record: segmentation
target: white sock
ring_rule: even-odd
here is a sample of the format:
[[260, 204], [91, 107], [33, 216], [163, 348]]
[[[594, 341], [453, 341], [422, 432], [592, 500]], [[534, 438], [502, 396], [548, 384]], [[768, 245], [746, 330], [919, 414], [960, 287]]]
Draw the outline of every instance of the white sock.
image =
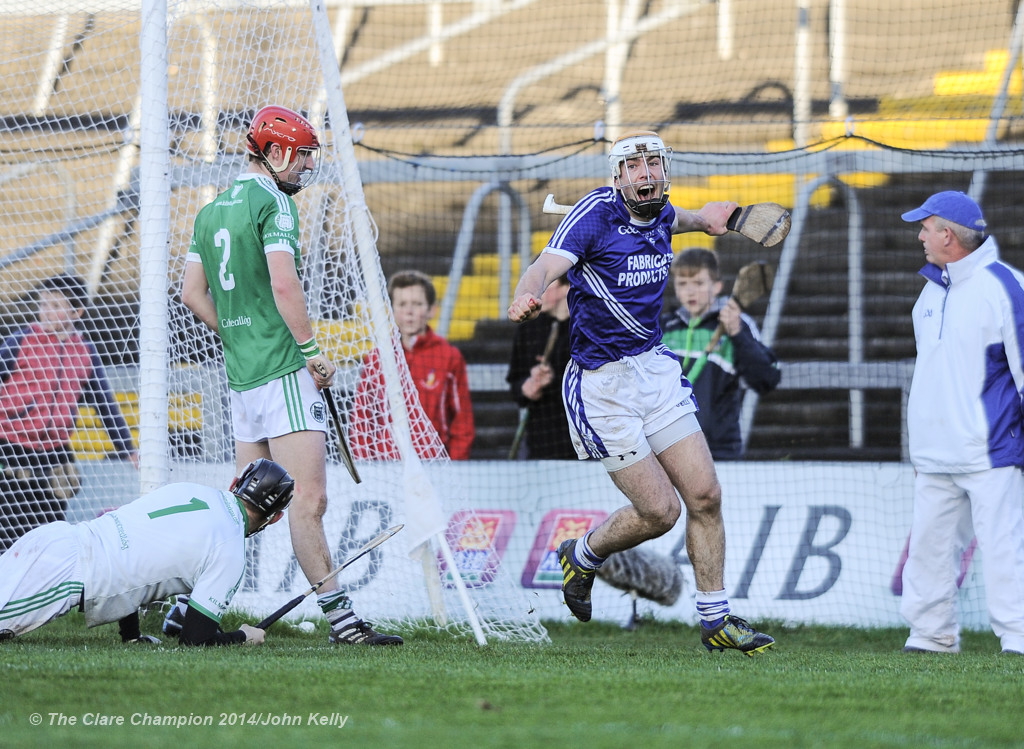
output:
[[597, 555], [592, 549], [589, 544], [589, 537], [593, 531], [589, 531], [578, 541], [573, 551], [574, 560], [579, 567], [584, 570], [595, 570], [601, 567], [606, 558]]
[[710, 626], [717, 626], [730, 612], [730, 608], [727, 595], [724, 589], [722, 590], [709, 592], [697, 591], [695, 599], [697, 613], [702, 621]]

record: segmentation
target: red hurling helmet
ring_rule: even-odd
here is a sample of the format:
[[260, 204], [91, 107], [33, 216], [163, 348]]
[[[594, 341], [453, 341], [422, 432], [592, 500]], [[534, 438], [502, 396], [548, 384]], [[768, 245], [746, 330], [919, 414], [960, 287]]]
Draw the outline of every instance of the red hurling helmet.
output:
[[[320, 170], [320, 144], [315, 128], [301, 115], [285, 107], [272, 105], [260, 109], [252, 120], [246, 140], [249, 153], [259, 158], [274, 177], [280, 189], [288, 195], [293, 195], [314, 182]], [[282, 149], [279, 163], [272, 163], [269, 150], [274, 143]]]

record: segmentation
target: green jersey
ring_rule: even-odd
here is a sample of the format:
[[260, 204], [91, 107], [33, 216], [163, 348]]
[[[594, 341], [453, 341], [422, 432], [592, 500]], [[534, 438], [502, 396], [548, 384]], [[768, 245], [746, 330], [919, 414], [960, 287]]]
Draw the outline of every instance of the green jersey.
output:
[[279, 190], [269, 177], [246, 172], [236, 179], [233, 185], [200, 211], [196, 217], [187, 262], [201, 262], [217, 310], [219, 335], [222, 341], [227, 376], [230, 388], [239, 392], [252, 389], [304, 367], [305, 360], [276, 306], [266, 256], [271, 252], [283, 251], [292, 253], [298, 271], [300, 264], [298, 213], [293, 199]]

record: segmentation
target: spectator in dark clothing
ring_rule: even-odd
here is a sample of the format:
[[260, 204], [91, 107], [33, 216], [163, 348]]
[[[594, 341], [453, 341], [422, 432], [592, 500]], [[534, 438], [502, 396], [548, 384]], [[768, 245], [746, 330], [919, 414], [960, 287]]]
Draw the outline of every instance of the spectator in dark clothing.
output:
[[778, 386], [781, 376], [775, 354], [761, 342], [756, 322], [741, 309], [735, 299], [721, 295], [722, 285], [717, 254], [704, 248], [689, 248], [677, 254], [671, 265], [672, 283], [680, 306], [665, 315], [661, 322], [663, 341], [679, 358], [685, 375], [692, 385], [699, 409], [697, 417], [706, 438], [714, 460], [740, 460], [744, 455], [739, 421], [744, 387], [763, 394]]
[[[569, 282], [563, 275], [548, 286], [541, 298], [541, 310], [538, 316], [520, 325], [516, 330], [507, 377], [512, 398], [525, 412], [525, 458], [532, 459], [577, 460], [577, 455], [570, 438], [561, 392], [562, 375], [569, 360], [569, 313], [567, 301]], [[544, 357], [550, 341], [550, 349]]]

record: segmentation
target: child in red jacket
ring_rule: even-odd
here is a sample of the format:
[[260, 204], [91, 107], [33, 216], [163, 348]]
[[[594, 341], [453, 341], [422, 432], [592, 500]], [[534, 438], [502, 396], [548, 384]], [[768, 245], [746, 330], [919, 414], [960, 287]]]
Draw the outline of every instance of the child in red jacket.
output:
[[[389, 282], [388, 289], [405, 356], [421, 407], [436, 432], [435, 437], [422, 421], [415, 418], [416, 404], [410, 391], [405, 392], [412, 430], [412, 440], [419, 456], [426, 459], [442, 457], [437, 438], [452, 460], [468, 460], [475, 431], [465, 361], [460, 351], [432, 330], [428, 324], [435, 311], [436, 290], [429, 277], [418, 271], [408, 270], [396, 273]], [[400, 459], [391, 428], [378, 351], [373, 351], [365, 357], [357, 387], [350, 426], [353, 457], [369, 459]]]

